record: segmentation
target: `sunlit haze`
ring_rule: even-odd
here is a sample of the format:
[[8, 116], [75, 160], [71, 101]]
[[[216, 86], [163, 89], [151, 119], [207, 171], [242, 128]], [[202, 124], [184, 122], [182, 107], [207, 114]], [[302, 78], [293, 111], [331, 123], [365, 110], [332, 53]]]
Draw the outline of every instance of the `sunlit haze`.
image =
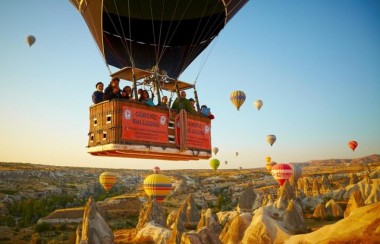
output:
[[[179, 78], [193, 84], [198, 75], [196, 85], [201, 105], [206, 103], [216, 117], [212, 122], [212, 146], [220, 148], [216, 157], [222, 162], [220, 169], [264, 167], [266, 155], [276, 162], [303, 162], [315, 159], [349, 159], [380, 153], [380, 1], [372, 0], [316, 0], [272, 1], [248, 1], [221, 32], [218, 37]], [[2, 35], [0, 42], [1, 91], [0, 102], [1, 119], [0, 162], [17, 162], [86, 167], [149, 169], [156, 165], [163, 169], [206, 169], [210, 167], [208, 160], [192, 161], [165, 161], [91, 156], [86, 150], [89, 127], [89, 107], [92, 103], [91, 96], [97, 82], [101, 81], [107, 86], [109, 82], [109, 72], [82, 17], [69, 1], [29, 0], [17, 1], [5, 0], [0, 2], [0, 27]], [[230, 101], [229, 94], [234, 90], [243, 90], [246, 95], [246, 101], [238, 112]], [[265, 141], [268, 134], [276, 134], [277, 140], [272, 147]], [[27, 45], [25, 39], [27, 35], [34, 35], [37, 40], [31, 48]], [[352, 139], [360, 143], [354, 153], [346, 144]], [[253, 104], [257, 98], [265, 103], [259, 112]], [[200, 69], [203, 58], [207, 60], [204, 67]], [[120, 87], [126, 86], [127, 81], [121, 81]], [[193, 97], [189, 90], [188, 97]]]

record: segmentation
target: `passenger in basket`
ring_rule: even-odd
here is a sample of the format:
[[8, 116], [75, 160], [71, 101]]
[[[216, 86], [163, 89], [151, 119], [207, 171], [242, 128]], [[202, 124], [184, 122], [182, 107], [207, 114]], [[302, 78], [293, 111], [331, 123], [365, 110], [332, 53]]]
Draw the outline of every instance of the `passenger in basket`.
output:
[[102, 102], [104, 99], [104, 92], [103, 94], [104, 84], [102, 82], [98, 82], [97, 84], [96, 82], [96, 91], [93, 92], [92, 96], [92, 100], [94, 104], [96, 104]]
[[117, 77], [113, 77], [110, 83], [106, 89], [105, 88], [104, 96], [104, 100], [109, 100], [117, 98], [121, 98], [121, 91], [119, 87], [119, 85], [120, 79]]
[[167, 108], [168, 108], [168, 97], [167, 96], [163, 96], [161, 100], [160, 106]]
[[186, 93], [185, 91], [181, 91], [180, 94], [180, 98], [177, 97], [173, 103], [173, 104], [171, 108], [175, 110], [180, 111], [181, 109], [185, 109], [188, 112], [195, 112], [195, 111], [190, 104], [190, 102], [186, 97]]
[[192, 98], [189, 99], [190, 104], [194, 111], [196, 111], [195, 104], [195, 100]]
[[132, 88], [129, 86], [125, 86], [122, 91], [121, 93], [121, 97], [130, 100], [128, 99], [132, 99]]
[[210, 108], [209, 109], [206, 105], [202, 105], [201, 108], [201, 114], [208, 117], [208, 118], [213, 119], [215, 118], [213, 114], [211, 113]]
[[144, 103], [150, 106], [154, 106], [154, 104], [152, 100], [151, 98], [150, 100], [149, 94], [147, 90], [143, 90], [141, 94], [141, 96], [139, 100], [139, 101]]

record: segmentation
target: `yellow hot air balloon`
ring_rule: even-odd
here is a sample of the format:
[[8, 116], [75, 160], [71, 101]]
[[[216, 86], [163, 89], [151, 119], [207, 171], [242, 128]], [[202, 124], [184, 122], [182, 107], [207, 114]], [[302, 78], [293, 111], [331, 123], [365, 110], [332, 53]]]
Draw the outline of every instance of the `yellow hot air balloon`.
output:
[[29, 35], [26, 37], [26, 41], [30, 48], [34, 43], [35, 43], [36, 39], [33, 35]]
[[153, 174], [148, 176], [144, 179], [143, 186], [145, 193], [150, 197], [154, 199], [158, 202], [162, 202], [172, 189], [172, 184], [170, 178], [162, 174]]
[[112, 188], [115, 183], [116, 183], [117, 179], [115, 174], [110, 172], [103, 172], [99, 177], [99, 181], [103, 187], [107, 192]]
[[272, 146], [275, 142], [276, 140], [276, 136], [274, 135], [268, 135], [266, 138], [267, 142]]
[[216, 155], [218, 152], [219, 151], [218, 147], [215, 147], [212, 149], [214, 154]]
[[272, 161], [267, 163], [266, 164], [266, 168], [268, 172], [271, 172], [273, 166], [277, 164], [276, 162]]
[[216, 171], [220, 164], [220, 161], [217, 159], [213, 158], [211, 159], [210, 159], [209, 163], [211, 168], [215, 171]]
[[256, 100], [254, 103], [254, 106], [258, 109], [256, 110], [260, 110], [263, 105], [263, 101], [259, 99], [260, 100]]
[[233, 104], [237, 109], [239, 111], [240, 108], [244, 102], [246, 98], [245, 92], [238, 90], [235, 91], [231, 92], [230, 97], [230, 99]]
[[265, 160], [267, 163], [271, 162], [271, 157], [267, 156], [266, 158], [265, 156]]

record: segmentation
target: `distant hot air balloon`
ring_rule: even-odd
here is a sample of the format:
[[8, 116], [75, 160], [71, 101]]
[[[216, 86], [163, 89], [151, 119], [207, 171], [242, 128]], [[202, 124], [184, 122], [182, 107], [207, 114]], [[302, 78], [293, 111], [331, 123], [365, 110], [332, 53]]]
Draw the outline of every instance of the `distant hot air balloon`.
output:
[[228, 161], [225, 161], [225, 165], [229, 164], [228, 163]]
[[230, 99], [233, 104], [237, 109], [239, 111], [240, 108], [244, 102], [246, 98], [245, 92], [237, 90], [230, 93]]
[[235, 156], [238, 156], [239, 154], [239, 152], [235, 152]]
[[241, 165], [239, 168], [239, 170], [242, 170], [243, 169]]
[[272, 172], [271, 171], [274, 165], [278, 164], [277, 163], [273, 161], [266, 163], [266, 168], [268, 172]]
[[110, 172], [103, 172], [99, 177], [99, 181], [103, 187], [107, 192], [111, 189], [116, 182], [117, 180], [116, 175]]
[[263, 105], [263, 101], [259, 99], [260, 100], [256, 100], [254, 103], [254, 106], [258, 109], [256, 110], [260, 110]]
[[359, 144], [355, 141], [353, 140], [348, 142], [348, 146], [353, 150], [351, 151], [354, 151], [358, 145]]
[[218, 147], [215, 147], [212, 149], [214, 154], [216, 155], [218, 152], [219, 151]]
[[161, 203], [170, 192], [172, 188], [172, 184], [170, 178], [162, 174], [153, 174], [148, 176], [144, 179], [143, 186], [145, 193], [150, 197], [154, 199], [158, 202]]
[[288, 164], [277, 164], [273, 166], [271, 170], [272, 175], [277, 182], [282, 186], [286, 180], [287, 180], [291, 177], [293, 172], [292, 167]]
[[266, 138], [267, 142], [272, 146], [275, 142], [276, 140], [276, 136], [274, 135], [268, 135]]
[[296, 183], [300, 177], [301, 179], [302, 174], [302, 170], [301, 166], [293, 163], [289, 163], [289, 164], [291, 167], [293, 172], [292, 175], [295, 181]]
[[211, 159], [210, 159], [209, 163], [211, 168], [215, 171], [216, 171], [220, 164], [220, 161], [217, 159], [213, 158]]
[[34, 43], [35, 43], [36, 39], [33, 35], [29, 35], [26, 37], [26, 41], [30, 48]]
[[265, 156], [265, 160], [267, 163], [271, 162], [271, 157], [267, 156], [266, 158]]
[[160, 167], [156, 166], [154, 166], [153, 169], [152, 169], [155, 174], [159, 174], [161, 170], [160, 171]]

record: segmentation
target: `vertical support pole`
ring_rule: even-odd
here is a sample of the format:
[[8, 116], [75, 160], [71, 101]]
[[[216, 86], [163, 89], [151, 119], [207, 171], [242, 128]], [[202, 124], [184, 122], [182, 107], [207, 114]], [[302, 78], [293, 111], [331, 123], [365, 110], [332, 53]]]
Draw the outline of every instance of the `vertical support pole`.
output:
[[161, 103], [160, 87], [158, 76], [157, 71], [155, 73], [155, 81], [156, 85], [157, 97], [158, 101], [157, 105], [160, 105]]
[[196, 101], [196, 103], [197, 111], [200, 112], [201, 111], [200, 107], [200, 103], [199, 103], [197, 91], [195, 85], [195, 83], [193, 87], [194, 89], [194, 97]]
[[132, 73], [133, 73], [132, 77], [133, 81], [133, 89], [135, 100], [137, 103], [138, 101], [137, 86], [136, 78], [133, 67], [132, 69]]

